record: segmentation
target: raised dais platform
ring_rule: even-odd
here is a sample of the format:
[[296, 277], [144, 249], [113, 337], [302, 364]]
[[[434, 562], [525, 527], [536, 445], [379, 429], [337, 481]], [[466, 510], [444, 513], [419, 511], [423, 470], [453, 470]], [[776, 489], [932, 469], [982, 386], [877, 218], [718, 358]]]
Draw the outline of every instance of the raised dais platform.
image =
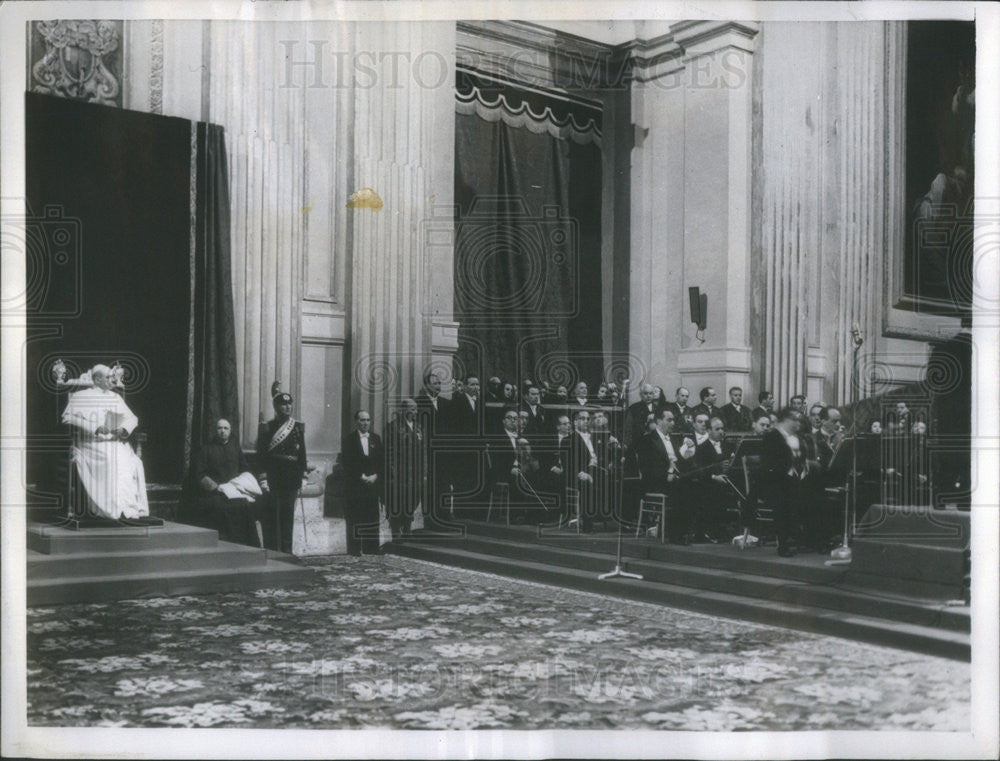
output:
[[64, 526], [29, 522], [27, 532], [27, 604], [38, 605], [106, 601], [145, 597], [226, 592], [297, 586], [311, 583], [315, 577], [313, 569], [299, 565], [294, 557], [270, 551], [219, 541], [217, 531], [164, 521], [162, 526], [75, 529]]
[[850, 566], [826, 566], [826, 556], [812, 554], [786, 558], [777, 557], [774, 546], [741, 550], [731, 545], [664, 545], [653, 539], [625, 539], [623, 554], [623, 569], [645, 576], [641, 581], [619, 578], [600, 582], [597, 576], [614, 568], [616, 543], [615, 533], [582, 535], [571, 532], [467, 522], [463, 533], [447, 538], [422, 534], [386, 545], [390, 553], [518, 578], [729, 617], [836, 636], [965, 660], [969, 659], [969, 607], [913, 594], [894, 593], [857, 584]]

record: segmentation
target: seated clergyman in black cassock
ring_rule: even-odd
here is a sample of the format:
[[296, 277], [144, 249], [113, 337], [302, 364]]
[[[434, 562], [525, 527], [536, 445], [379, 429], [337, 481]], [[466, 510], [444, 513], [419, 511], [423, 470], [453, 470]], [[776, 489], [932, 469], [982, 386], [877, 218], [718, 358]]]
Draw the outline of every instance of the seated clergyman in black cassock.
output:
[[[254, 492], [259, 493], [255, 480], [249, 473], [249, 467], [245, 456], [238, 444], [231, 436], [231, 425], [226, 419], [218, 419], [212, 440], [201, 448], [194, 461], [194, 475], [198, 490], [197, 505], [202, 524], [217, 529], [222, 540], [252, 546], [260, 546], [259, 536], [256, 528], [257, 512]], [[254, 483], [241, 485], [239, 479], [241, 475]]]

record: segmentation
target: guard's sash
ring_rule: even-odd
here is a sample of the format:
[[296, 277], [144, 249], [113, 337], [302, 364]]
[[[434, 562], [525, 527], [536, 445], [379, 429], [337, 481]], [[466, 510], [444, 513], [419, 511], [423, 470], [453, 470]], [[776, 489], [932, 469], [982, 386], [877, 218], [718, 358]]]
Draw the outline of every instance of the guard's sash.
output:
[[268, 451], [272, 451], [283, 443], [293, 431], [296, 422], [294, 418], [289, 417], [275, 432], [268, 446]]

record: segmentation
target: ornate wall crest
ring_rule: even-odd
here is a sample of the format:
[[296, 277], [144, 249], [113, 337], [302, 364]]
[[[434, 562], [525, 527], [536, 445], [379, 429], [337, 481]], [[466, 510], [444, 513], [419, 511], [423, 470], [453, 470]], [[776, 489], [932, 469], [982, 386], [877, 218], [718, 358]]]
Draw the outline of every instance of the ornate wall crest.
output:
[[29, 68], [29, 87], [31, 91], [106, 105], [122, 107], [121, 75], [122, 71], [122, 21], [110, 20], [47, 20], [32, 22], [30, 44], [31, 64]]

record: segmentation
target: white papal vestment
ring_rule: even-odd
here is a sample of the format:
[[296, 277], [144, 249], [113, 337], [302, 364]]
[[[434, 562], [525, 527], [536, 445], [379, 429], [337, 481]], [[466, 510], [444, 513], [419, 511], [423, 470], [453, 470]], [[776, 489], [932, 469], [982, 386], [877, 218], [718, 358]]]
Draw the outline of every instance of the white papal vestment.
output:
[[81, 483], [85, 489], [92, 514], [113, 518], [138, 518], [149, 514], [143, 463], [127, 442], [120, 441], [114, 433], [97, 435], [97, 429], [103, 426], [112, 432], [122, 429], [131, 434], [139, 421], [116, 392], [95, 387], [72, 393], [62, 417], [63, 422], [74, 427], [72, 459]]

